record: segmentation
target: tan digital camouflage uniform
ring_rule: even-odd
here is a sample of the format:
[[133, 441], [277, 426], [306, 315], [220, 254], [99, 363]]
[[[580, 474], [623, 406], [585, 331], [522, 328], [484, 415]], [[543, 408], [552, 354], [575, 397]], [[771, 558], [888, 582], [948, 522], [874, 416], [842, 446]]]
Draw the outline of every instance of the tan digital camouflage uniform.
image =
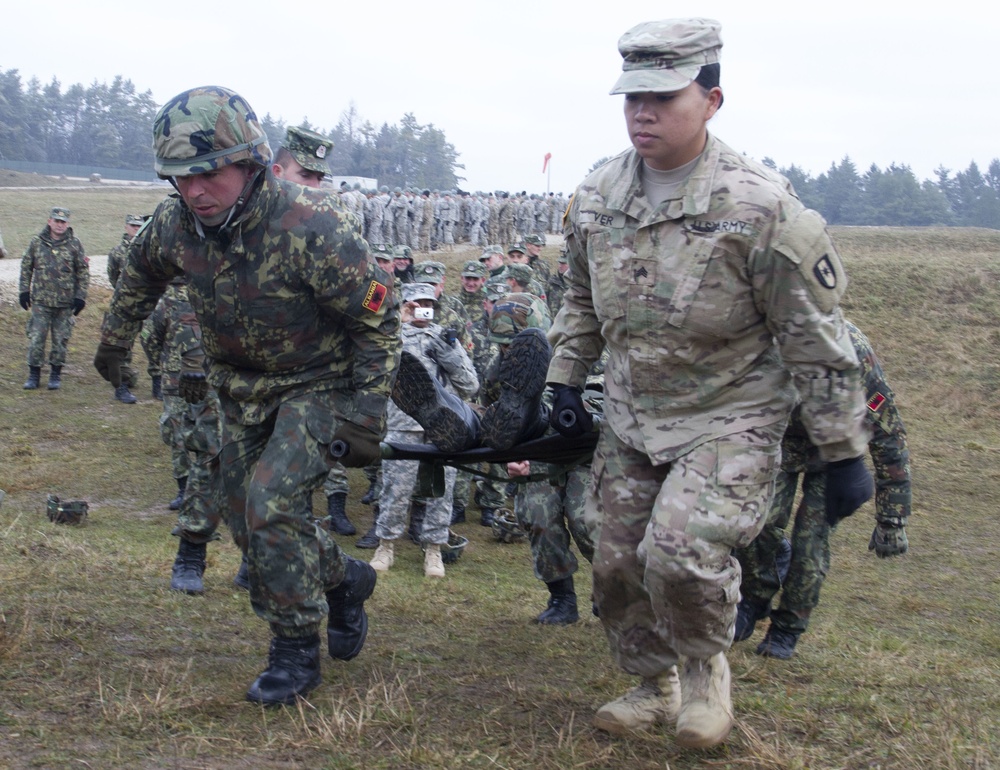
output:
[[566, 233], [570, 271], [563, 306], [549, 335], [555, 347], [547, 381], [580, 386], [605, 344], [610, 354], [605, 376], [605, 419], [594, 458], [588, 513], [601, 523], [594, 565], [594, 596], [616, 660], [627, 671], [647, 678], [662, 675], [683, 656], [704, 661], [731, 646], [741, 572], [731, 550], [749, 543], [761, 528], [770, 503], [784, 428], [799, 391], [804, 420], [825, 461], [853, 458], [861, 454], [867, 441], [857, 361], [837, 305], [847, 284], [840, 260], [819, 215], [802, 207], [785, 180], [709, 136], [703, 154], [674, 197], [651, 211], [640, 180], [641, 158], [631, 149], [593, 172], [576, 191], [570, 207]]

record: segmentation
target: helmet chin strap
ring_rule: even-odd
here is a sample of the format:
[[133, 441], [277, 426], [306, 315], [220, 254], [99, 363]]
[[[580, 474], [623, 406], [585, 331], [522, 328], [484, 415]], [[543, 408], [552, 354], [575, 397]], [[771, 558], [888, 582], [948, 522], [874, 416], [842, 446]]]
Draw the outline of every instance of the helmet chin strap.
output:
[[[230, 208], [226, 217], [220, 224], [208, 226], [221, 231], [231, 224], [237, 214], [241, 213], [246, 203], [247, 199], [255, 184], [265, 170], [263, 166], [256, 166], [254, 173], [250, 176], [237, 199]], [[191, 212], [197, 232], [200, 238], [205, 239], [205, 225], [195, 212]], [[174, 177], [169, 177], [170, 184], [180, 193]]]

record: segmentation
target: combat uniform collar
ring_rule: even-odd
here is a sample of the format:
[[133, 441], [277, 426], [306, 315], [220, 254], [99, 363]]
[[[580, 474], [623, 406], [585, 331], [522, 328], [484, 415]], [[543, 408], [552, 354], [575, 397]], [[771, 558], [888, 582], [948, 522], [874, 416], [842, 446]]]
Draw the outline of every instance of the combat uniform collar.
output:
[[50, 246], [63, 243], [72, 239], [73, 235], [73, 230], [71, 226], [68, 226], [64, 234], [61, 238], [56, 238], [52, 232], [50, 227], [47, 223], [41, 232], [40, 231], [39, 237]]
[[653, 212], [642, 190], [641, 181], [642, 159], [634, 149], [626, 152], [623, 173], [619, 174], [608, 192], [605, 205], [609, 210], [618, 210], [637, 220], [650, 223], [667, 219], [678, 219], [684, 216], [694, 216], [706, 213], [710, 207], [715, 173], [721, 152], [725, 145], [709, 133], [706, 145], [699, 161], [680, 189], [679, 199], [665, 202], [653, 219]]

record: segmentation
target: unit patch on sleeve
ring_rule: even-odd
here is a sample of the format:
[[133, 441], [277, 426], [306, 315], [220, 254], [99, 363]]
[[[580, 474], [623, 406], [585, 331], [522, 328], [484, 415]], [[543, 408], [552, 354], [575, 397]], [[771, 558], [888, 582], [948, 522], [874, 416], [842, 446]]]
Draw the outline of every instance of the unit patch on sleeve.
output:
[[869, 410], [873, 413], [877, 413], [885, 403], [886, 398], [883, 394], [876, 392], [867, 400], [866, 405]]
[[387, 293], [387, 287], [376, 281], [372, 281], [362, 304], [364, 308], [372, 312], [379, 312]]

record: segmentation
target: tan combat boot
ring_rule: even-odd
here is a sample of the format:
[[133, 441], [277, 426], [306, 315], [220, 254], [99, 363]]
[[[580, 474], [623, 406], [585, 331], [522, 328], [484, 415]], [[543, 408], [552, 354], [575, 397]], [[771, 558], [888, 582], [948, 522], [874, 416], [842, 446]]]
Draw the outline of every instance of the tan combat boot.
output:
[[622, 735], [646, 729], [658, 723], [672, 725], [676, 719], [681, 706], [681, 690], [677, 667], [673, 666], [658, 677], [643, 680], [640, 685], [631, 689], [621, 697], [602, 706], [597, 712], [593, 720], [593, 725], [597, 728], [613, 734]]
[[429, 544], [425, 547], [424, 570], [425, 577], [436, 577], [441, 578], [445, 576], [445, 570], [441, 554], [440, 545], [436, 544]]
[[686, 659], [680, 677], [683, 704], [677, 719], [677, 744], [689, 748], [705, 748], [717, 745], [725, 740], [731, 729], [734, 721], [731, 698], [731, 681], [729, 665], [724, 653], [719, 653], [706, 660]]
[[389, 570], [394, 562], [394, 548], [392, 540], [380, 540], [379, 544], [370, 562], [370, 566], [377, 571], [385, 572]]

